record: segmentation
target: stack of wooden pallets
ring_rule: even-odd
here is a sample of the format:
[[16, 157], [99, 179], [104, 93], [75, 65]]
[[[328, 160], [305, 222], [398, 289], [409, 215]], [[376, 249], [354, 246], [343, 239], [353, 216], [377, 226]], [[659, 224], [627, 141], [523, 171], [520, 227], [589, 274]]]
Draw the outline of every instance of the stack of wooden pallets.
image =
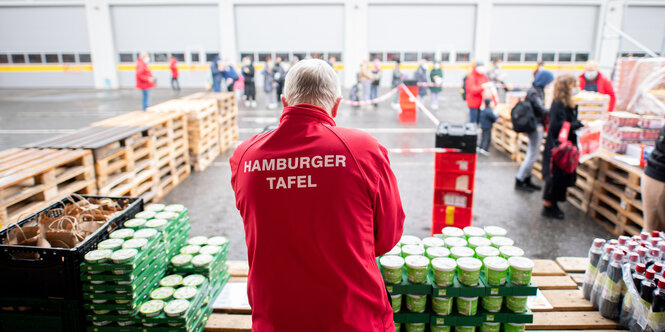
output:
[[168, 101], [148, 108], [149, 112], [167, 113], [176, 112], [182, 112], [186, 114], [187, 120], [188, 141], [190, 157], [190, 161], [196, 171], [202, 171], [212, 164], [215, 159], [220, 153], [219, 137], [220, 119], [218, 105], [214, 99], [179, 99]]
[[598, 172], [599, 158], [593, 158], [579, 164], [576, 170], [577, 177], [575, 186], [567, 188], [567, 201], [582, 211], [588, 214], [589, 206], [594, 189], [597, 175]]
[[128, 113], [112, 118], [107, 119], [93, 124], [95, 126], [121, 126], [125, 125], [146, 126], [150, 126], [149, 133], [155, 140], [155, 156], [159, 179], [155, 197], [155, 200], [159, 200], [184, 180], [191, 172], [191, 167], [189, 161], [189, 147], [187, 127], [187, 118], [185, 113], [177, 112], [160, 113], [136, 111]]
[[492, 127], [492, 142], [497, 149], [503, 152], [508, 155], [511, 159], [515, 159], [518, 152], [518, 142], [517, 133], [513, 129], [511, 119], [503, 117], [499, 117]]
[[0, 151], [0, 228], [24, 218], [73, 193], [88, 194], [97, 194], [93, 160], [91, 152], [87, 150], [69, 150], [14, 148]]
[[152, 200], [156, 194], [158, 179], [155, 155], [155, 138], [149, 134], [149, 126], [113, 127], [102, 127], [94, 126], [84, 128], [73, 133], [64, 135], [27, 145], [26, 147], [58, 149], [80, 149], [91, 150], [93, 156], [98, 194], [106, 196], [126, 196], [141, 197], [146, 201]]
[[238, 126], [237, 117], [238, 107], [236, 98], [234, 93], [228, 92], [213, 93], [211, 92], [201, 92], [185, 97], [186, 100], [198, 100], [213, 99], [217, 104], [219, 111], [219, 119], [220, 124], [219, 129], [219, 142], [220, 152], [224, 152], [233, 145], [234, 142], [238, 140]]

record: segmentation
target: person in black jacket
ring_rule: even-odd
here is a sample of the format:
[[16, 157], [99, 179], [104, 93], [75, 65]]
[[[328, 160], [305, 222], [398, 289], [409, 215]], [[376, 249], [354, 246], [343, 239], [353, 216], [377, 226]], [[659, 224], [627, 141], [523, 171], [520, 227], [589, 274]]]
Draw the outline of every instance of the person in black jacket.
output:
[[641, 181], [642, 196], [644, 212], [644, 225], [643, 231], [650, 232], [654, 230], [658, 230], [665, 231], [665, 127], [663, 127], [660, 132], [655, 145], [655, 148], [648, 159], [646, 169]]
[[255, 69], [252, 60], [248, 57], [244, 57], [242, 61], [243, 65], [242, 70], [242, 74], [244, 78], [244, 91], [246, 99], [245, 106], [255, 108], [256, 106], [256, 90], [254, 77], [255, 75]]
[[275, 59], [273, 70], [273, 78], [276, 83], [276, 88], [275, 90], [278, 103], [281, 98], [282, 92], [285, 81], [286, 72], [282, 66], [282, 59], [279, 55]]
[[575, 184], [576, 177], [575, 171], [571, 174], [567, 174], [551, 162], [552, 149], [556, 147], [559, 135], [564, 122], [570, 122], [570, 130], [567, 139], [577, 146], [577, 137], [575, 131], [583, 127], [582, 123], [577, 120], [577, 107], [571, 97], [579, 92], [579, 83], [577, 77], [567, 74], [558, 77], [555, 82], [554, 89], [554, 96], [550, 111], [550, 118], [549, 127], [543, 154], [542, 171], [543, 178], [545, 181], [545, 189], [543, 194], [544, 204], [542, 216], [559, 219], [564, 219], [564, 212], [558, 207], [557, 202], [565, 201], [566, 197], [567, 188]]
[[544, 132], [545, 119], [548, 112], [544, 105], [544, 100], [545, 96], [544, 91], [545, 87], [554, 80], [553, 74], [549, 71], [545, 70], [541, 70], [536, 76], [532, 86], [527, 92], [526, 99], [531, 105], [538, 124], [536, 130], [531, 132], [525, 133], [529, 139], [525, 158], [520, 167], [516, 176], [515, 185], [515, 189], [531, 192], [542, 189], [541, 187], [532, 183], [531, 177], [532, 169], [540, 154], [540, 149]]

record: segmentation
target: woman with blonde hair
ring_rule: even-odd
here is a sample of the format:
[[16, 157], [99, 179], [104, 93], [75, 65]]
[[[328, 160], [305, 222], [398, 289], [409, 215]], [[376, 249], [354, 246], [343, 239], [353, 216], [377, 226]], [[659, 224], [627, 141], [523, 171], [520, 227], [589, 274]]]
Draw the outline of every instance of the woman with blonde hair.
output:
[[561, 129], [565, 122], [570, 122], [570, 130], [568, 134], [568, 139], [572, 144], [577, 145], [577, 137], [575, 131], [584, 126], [577, 118], [577, 107], [572, 97], [579, 92], [579, 82], [576, 76], [567, 74], [558, 77], [555, 81], [554, 86], [554, 96], [550, 111], [550, 119], [548, 132], [545, 147], [543, 154], [542, 171], [543, 179], [545, 182], [545, 187], [543, 195], [544, 203], [542, 215], [546, 217], [560, 219], [564, 219], [564, 212], [558, 207], [557, 202], [563, 202], [566, 198], [566, 192], [568, 187], [574, 185], [576, 178], [575, 172], [568, 174], [554, 165], [550, 168], [552, 149], [556, 147]]

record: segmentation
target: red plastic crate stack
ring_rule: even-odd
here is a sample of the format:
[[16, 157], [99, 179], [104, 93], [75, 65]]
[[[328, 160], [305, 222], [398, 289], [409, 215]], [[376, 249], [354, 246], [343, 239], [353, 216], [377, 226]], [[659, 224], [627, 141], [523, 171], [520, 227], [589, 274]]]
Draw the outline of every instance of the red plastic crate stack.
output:
[[432, 228], [432, 234], [439, 233], [443, 227], [449, 226], [453, 226], [462, 228], [471, 225], [472, 219], [473, 195], [476, 166], [476, 153], [448, 152], [436, 152], [435, 159], [434, 194]]

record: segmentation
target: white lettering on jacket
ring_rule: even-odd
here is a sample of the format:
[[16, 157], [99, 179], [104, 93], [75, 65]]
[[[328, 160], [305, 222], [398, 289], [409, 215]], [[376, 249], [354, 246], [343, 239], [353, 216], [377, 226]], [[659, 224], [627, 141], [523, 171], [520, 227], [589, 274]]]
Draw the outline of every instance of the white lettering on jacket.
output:
[[[244, 173], [259, 172], [271, 172], [289, 170], [328, 168], [346, 167], [346, 156], [342, 155], [316, 155], [312, 156], [307, 156], [283, 158], [276, 158], [256, 160], [249, 160], [245, 161], [243, 167]], [[316, 188], [317, 184], [312, 182], [312, 175], [296, 175], [283, 177], [273, 176], [266, 177], [269, 190]]]

